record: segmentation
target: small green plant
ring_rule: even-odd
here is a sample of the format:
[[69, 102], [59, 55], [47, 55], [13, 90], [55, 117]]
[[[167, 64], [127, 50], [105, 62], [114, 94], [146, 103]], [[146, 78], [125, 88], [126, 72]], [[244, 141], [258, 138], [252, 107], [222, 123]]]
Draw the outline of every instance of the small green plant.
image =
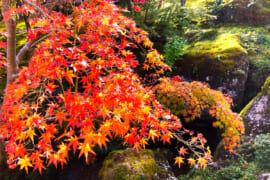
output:
[[208, 167], [204, 170], [194, 168], [190, 170], [188, 174], [179, 177], [180, 180], [190, 180], [188, 179], [197, 180], [256, 180], [259, 174], [269, 172], [270, 168], [270, 163], [269, 165], [270, 157], [270, 133], [267, 134], [262, 134], [255, 137], [256, 138], [245, 136], [247, 137], [242, 137], [244, 141], [241, 146], [238, 150], [236, 154], [237, 159], [230, 164], [229, 160], [224, 162], [229, 164], [225, 167], [217, 170], [212, 168], [213, 167]]
[[174, 63], [175, 65], [175, 61], [180, 60], [184, 54], [188, 53], [188, 51], [184, 48], [187, 44], [187, 40], [185, 40], [180, 37], [176, 35], [174, 36], [173, 36], [171, 40], [165, 45], [164, 50], [164, 58], [167, 64], [172, 66], [172, 68], [175, 68]]
[[270, 133], [266, 134], [263, 134], [259, 135], [256, 137], [254, 142], [253, 147], [255, 150], [255, 162], [257, 166], [263, 169], [268, 169], [269, 171], [270, 167]]
[[181, 176], [177, 179], [182, 180], [191, 180], [189, 179], [196, 180], [256, 180], [259, 173], [256, 166], [252, 163], [248, 163], [238, 162], [218, 170], [209, 167], [204, 170], [198, 169], [193, 168], [188, 174], [184, 176]]

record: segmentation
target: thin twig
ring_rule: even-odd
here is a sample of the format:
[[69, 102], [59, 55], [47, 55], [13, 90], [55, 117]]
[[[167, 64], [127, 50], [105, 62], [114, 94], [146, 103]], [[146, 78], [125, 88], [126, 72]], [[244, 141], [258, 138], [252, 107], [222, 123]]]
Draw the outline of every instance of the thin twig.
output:
[[33, 3], [27, 0], [24, 0], [24, 2], [32, 6], [42, 13], [42, 14], [44, 17], [48, 17], [45, 13], [40, 7]]
[[200, 157], [200, 156], [189, 144], [178, 136], [176, 135], [177, 134], [171, 131], [172, 135], [179, 141], [185, 145], [198, 157]]
[[45, 35], [36, 41], [32, 43], [30, 47], [32, 48], [40, 42], [45, 39], [50, 35], [48, 34]]

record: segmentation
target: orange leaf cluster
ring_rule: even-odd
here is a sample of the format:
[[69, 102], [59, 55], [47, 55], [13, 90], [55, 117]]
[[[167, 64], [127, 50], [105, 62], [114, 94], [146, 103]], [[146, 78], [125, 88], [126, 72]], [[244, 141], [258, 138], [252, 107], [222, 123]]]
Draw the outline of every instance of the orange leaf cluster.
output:
[[231, 107], [232, 100], [228, 97], [223, 94], [219, 91], [214, 90], [210, 89], [207, 85], [200, 82], [195, 81], [191, 82], [180, 81], [180, 79], [171, 79], [165, 78], [161, 79], [161, 83], [154, 87], [154, 91], [156, 92], [158, 100], [168, 108], [175, 114], [184, 116], [186, 121], [194, 120], [196, 117], [200, 117], [203, 110], [208, 110], [209, 114], [217, 120], [213, 122], [213, 126], [224, 130], [223, 134], [224, 138], [223, 145], [231, 152], [235, 152], [235, 148], [239, 147], [241, 141], [241, 137], [244, 133], [244, 126], [241, 117], [236, 113], [232, 112]]
[[179, 119], [165, 111], [156, 100], [150, 88], [146, 88], [140, 83], [138, 75], [132, 70], [139, 65], [130, 49], [135, 48], [140, 44], [148, 51], [145, 67], [158, 70], [156, 76], [162, 73], [161, 69], [168, 68], [156, 50], [154, 50], [146, 32], [136, 27], [135, 22], [121, 14], [113, 3], [107, 0], [94, 0], [89, 2], [84, 2], [81, 6], [75, 7], [72, 16], [64, 16], [60, 13], [53, 12], [45, 19], [36, 19], [32, 21], [32, 25], [37, 28], [28, 32], [29, 40], [33, 40], [45, 33], [49, 34], [47, 38], [37, 46], [28, 67], [20, 70], [19, 76], [6, 90], [4, 102], [0, 119], [6, 123], [0, 127], [0, 133], [7, 142], [6, 148], [9, 167], [14, 168], [18, 166], [26, 171], [31, 168], [40, 172], [51, 164], [62, 166], [68, 162], [68, 151], [79, 152], [79, 156], [83, 155], [87, 161], [95, 156], [94, 147], [106, 147], [106, 143], [116, 137], [122, 138], [125, 143], [136, 149], [145, 148], [149, 140], [160, 140], [167, 143], [173, 137], [171, 131], [180, 130], [182, 126]]

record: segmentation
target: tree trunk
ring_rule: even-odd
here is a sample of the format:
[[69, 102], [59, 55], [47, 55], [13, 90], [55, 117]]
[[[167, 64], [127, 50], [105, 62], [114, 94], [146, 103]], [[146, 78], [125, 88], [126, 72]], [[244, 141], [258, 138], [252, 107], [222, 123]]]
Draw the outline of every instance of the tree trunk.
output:
[[[7, 86], [12, 83], [16, 76], [18, 72], [18, 65], [16, 62], [16, 17], [12, 15], [11, 14], [7, 21], [5, 21], [5, 24], [7, 36], [7, 78]], [[11, 0], [2, 0], [2, 7], [3, 17], [11, 7]]]
[[[7, 76], [6, 87], [13, 82], [15, 78], [18, 73], [18, 65], [16, 62], [16, 18], [14, 15], [10, 15], [10, 16], [5, 22], [6, 31], [7, 43], [6, 58], [7, 56]], [[3, 17], [5, 16], [10, 9], [11, 7], [11, 0], [2, 0], [2, 9]], [[0, 135], [0, 158], [1, 162], [3, 158], [3, 152], [4, 144], [2, 140], [2, 138]]]
[[186, 2], [186, 0], [181, 0], [181, 6], [184, 7]]

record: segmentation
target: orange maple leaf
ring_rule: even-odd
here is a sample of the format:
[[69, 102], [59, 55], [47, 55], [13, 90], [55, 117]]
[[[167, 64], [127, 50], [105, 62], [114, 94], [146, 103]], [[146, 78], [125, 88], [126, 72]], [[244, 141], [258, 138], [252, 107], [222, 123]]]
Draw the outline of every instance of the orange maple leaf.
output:
[[175, 163], [173, 164], [178, 164], [178, 168], [179, 167], [182, 165], [180, 164], [184, 164], [184, 161], [182, 157], [179, 156], [175, 158]]
[[183, 156], [186, 156], [184, 155], [189, 153], [185, 150], [188, 150], [182, 146], [180, 149], [179, 154]]
[[196, 160], [192, 158], [190, 158], [189, 157], [188, 162], [190, 165], [190, 167], [194, 166], [196, 164]]
[[197, 161], [201, 168], [205, 169], [206, 168], [206, 164], [209, 162], [207, 160], [201, 157], [200, 156], [197, 160]]

